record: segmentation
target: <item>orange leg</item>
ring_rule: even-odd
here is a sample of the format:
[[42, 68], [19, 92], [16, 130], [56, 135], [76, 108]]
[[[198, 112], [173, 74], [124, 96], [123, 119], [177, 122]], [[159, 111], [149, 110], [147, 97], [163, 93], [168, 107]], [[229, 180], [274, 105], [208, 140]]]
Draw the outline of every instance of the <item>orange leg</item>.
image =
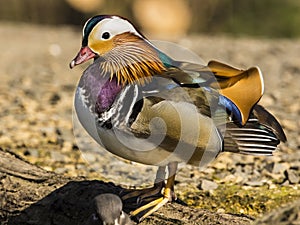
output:
[[157, 172], [155, 181], [153, 187], [142, 189], [130, 190], [126, 191], [123, 193], [121, 193], [121, 197], [123, 201], [130, 201], [130, 199], [136, 199], [138, 202], [146, 199], [149, 198], [161, 195], [162, 189], [163, 189], [165, 185], [164, 180], [165, 180], [166, 172], [165, 173], [166, 168], [164, 165], [163, 167], [159, 167]]
[[175, 177], [177, 169], [177, 163], [173, 162], [175, 163], [169, 163], [168, 166], [168, 176], [167, 182], [163, 191], [163, 196], [159, 198], [154, 200], [149, 203], [138, 208], [130, 213], [131, 216], [136, 216], [141, 213], [145, 211], [147, 212], [138, 220], [141, 221], [156, 211], [168, 202], [171, 202], [174, 198], [174, 185]]

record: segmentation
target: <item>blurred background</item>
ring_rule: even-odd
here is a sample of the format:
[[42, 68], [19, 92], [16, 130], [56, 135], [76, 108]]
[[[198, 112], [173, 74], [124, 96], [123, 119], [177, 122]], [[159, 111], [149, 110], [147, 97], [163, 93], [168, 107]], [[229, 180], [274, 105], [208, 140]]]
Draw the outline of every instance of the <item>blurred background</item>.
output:
[[144, 32], [153, 34], [155, 36], [171, 36], [197, 33], [214, 34], [224, 33], [237, 36], [243, 35], [275, 38], [282, 37], [292, 38], [300, 36], [300, 1], [296, 0], [247, 0], [245, 1], [233, 0], [126, 0], [49, 0], [45, 1], [37, 0], [0, 0], [0, 20], [7, 21], [44, 24], [63, 25], [67, 24], [72, 25], [82, 25], [86, 19], [95, 14], [116, 14], [121, 15], [135, 21], [138, 26], [142, 25]]

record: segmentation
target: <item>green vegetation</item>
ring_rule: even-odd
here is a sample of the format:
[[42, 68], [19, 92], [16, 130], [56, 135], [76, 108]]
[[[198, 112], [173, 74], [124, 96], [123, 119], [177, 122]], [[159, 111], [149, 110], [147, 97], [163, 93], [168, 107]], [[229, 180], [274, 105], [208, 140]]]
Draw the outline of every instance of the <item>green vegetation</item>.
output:
[[178, 197], [189, 205], [199, 208], [207, 209], [213, 211], [223, 211], [227, 213], [238, 214], [245, 214], [250, 216], [257, 217], [260, 215], [282, 206], [287, 203], [297, 199], [300, 197], [300, 190], [297, 189], [290, 186], [281, 186], [279, 185], [271, 189], [267, 186], [257, 187], [244, 187], [236, 185], [221, 184], [216, 190], [210, 192], [206, 191], [201, 191], [197, 189], [179, 193]]
[[[190, 33], [212, 34], [222, 34], [224, 33], [237, 36], [243, 35], [252, 36], [257, 36], [271, 38], [294, 38], [300, 36], [300, 0], [246, 0], [242, 1], [238, 0], [187, 0], [192, 18], [192, 23], [190, 29]], [[133, 10], [134, 0], [103, 0], [103, 4], [92, 12], [86, 13], [80, 12], [68, 5], [66, 1], [56, 0], [47, 1], [47, 2], [36, 0], [16, 0], [10, 1], [0, 0], [0, 4], [4, 6], [0, 8], [0, 20], [40, 23], [55, 24], [70, 24], [82, 26], [83, 22], [92, 15], [97, 14], [119, 14], [132, 20], [138, 22], [134, 15]], [[182, 18], [178, 15], [180, 19], [184, 20], [186, 18]]]
[[[289, 0], [285, 1], [279, 0], [250, 0], [246, 1], [232, 0], [224, 0], [220, 1], [212, 1], [216, 4], [210, 4], [209, 10], [207, 14], [207, 21], [205, 21], [201, 31], [212, 32], [223, 32], [238, 35], [248, 35], [272, 37], [295, 37], [300, 36], [300, 2], [296, 0]], [[196, 29], [196, 24], [194, 24], [194, 25]]]

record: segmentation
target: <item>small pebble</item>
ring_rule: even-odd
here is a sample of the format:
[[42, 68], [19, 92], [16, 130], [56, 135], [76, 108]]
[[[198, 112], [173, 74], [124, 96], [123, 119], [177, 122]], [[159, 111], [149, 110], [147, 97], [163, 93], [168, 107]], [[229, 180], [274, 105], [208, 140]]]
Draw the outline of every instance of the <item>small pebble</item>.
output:
[[263, 186], [265, 182], [260, 180], [256, 180], [258, 181], [247, 181], [245, 184], [249, 186], [256, 187]]
[[273, 169], [272, 173], [276, 174], [278, 173], [282, 173], [289, 168], [289, 164], [287, 163], [275, 163]]
[[230, 174], [226, 176], [222, 179], [222, 182], [227, 183], [235, 183], [237, 179], [237, 177], [232, 174]]
[[292, 184], [298, 184], [300, 180], [300, 178], [298, 174], [297, 174], [295, 170], [294, 170], [289, 169], [285, 171], [285, 174], [291, 185]]
[[62, 174], [67, 172], [67, 169], [65, 168], [56, 168], [54, 171], [55, 173]]
[[39, 156], [39, 151], [36, 149], [30, 149], [32, 148], [28, 149], [24, 152], [24, 155], [28, 155], [29, 156], [38, 158]]
[[218, 188], [218, 184], [214, 182], [209, 180], [203, 179], [201, 182], [200, 187], [199, 187], [201, 190], [208, 191], [214, 190]]
[[66, 158], [64, 155], [57, 151], [51, 151], [51, 159], [56, 162], [64, 162]]
[[225, 209], [221, 208], [220, 207], [217, 211], [217, 213], [225, 213], [226, 212]]
[[73, 148], [73, 144], [71, 142], [65, 141], [63, 144], [63, 146], [61, 150], [63, 152], [71, 152]]

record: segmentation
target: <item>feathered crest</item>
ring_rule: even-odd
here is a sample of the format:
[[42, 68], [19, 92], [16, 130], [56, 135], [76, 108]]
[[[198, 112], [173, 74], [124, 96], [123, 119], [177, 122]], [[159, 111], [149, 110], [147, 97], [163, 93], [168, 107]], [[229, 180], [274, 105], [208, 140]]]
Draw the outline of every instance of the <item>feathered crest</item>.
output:
[[143, 84], [148, 81], [150, 81], [152, 76], [156, 74], [160, 74], [167, 69], [165, 67], [159, 58], [159, 54], [156, 50], [151, 44], [144, 40], [128, 32], [119, 35], [115, 37], [114, 42], [114, 48], [109, 52], [103, 56], [104, 60], [101, 64], [101, 69], [106, 73], [110, 74], [110, 78], [116, 77], [118, 83], [124, 85], [128, 83], [138, 82], [139, 84]]

